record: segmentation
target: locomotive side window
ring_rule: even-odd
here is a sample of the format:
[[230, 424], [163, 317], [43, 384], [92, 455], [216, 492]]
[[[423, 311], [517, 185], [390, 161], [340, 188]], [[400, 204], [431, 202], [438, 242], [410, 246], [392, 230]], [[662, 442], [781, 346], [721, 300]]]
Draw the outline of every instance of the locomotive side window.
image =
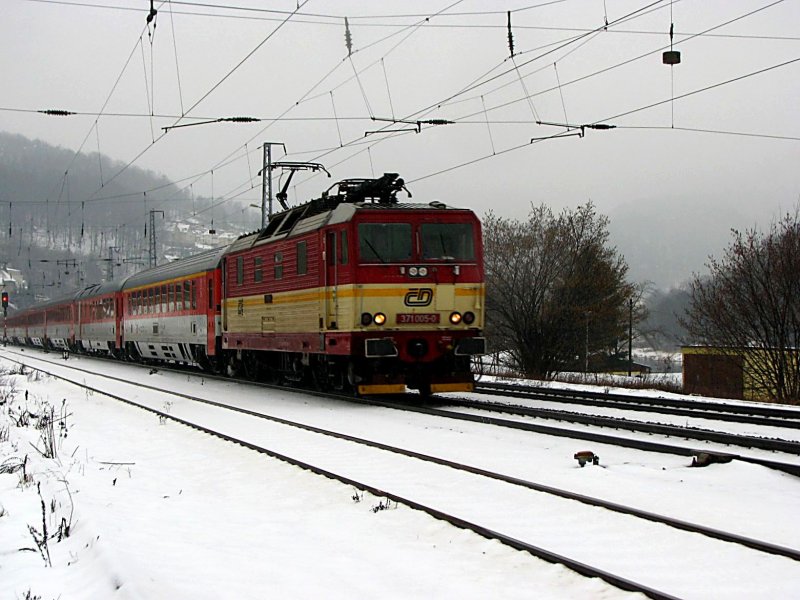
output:
[[407, 223], [362, 223], [358, 225], [359, 248], [360, 257], [363, 262], [377, 262], [381, 263], [406, 261], [411, 258], [412, 240], [411, 225]]
[[340, 233], [340, 264], [344, 265], [348, 264], [348, 256], [347, 231], [343, 229]]
[[425, 223], [421, 225], [422, 259], [445, 260], [465, 260], [470, 261], [475, 259], [475, 254], [472, 230], [472, 226], [467, 223]]
[[242, 256], [237, 257], [236, 269], [237, 285], [242, 285], [244, 280], [244, 257]]
[[283, 271], [283, 257], [282, 253], [278, 252], [274, 256], [274, 260], [275, 264], [274, 269], [274, 279], [279, 280], [277, 279], [282, 279]]
[[307, 273], [307, 242], [301, 241], [296, 244], [296, 258], [297, 262], [296, 269], [296, 273], [299, 275], [303, 275]]
[[326, 240], [326, 249], [327, 253], [326, 258], [328, 266], [334, 266], [336, 263], [336, 236], [335, 232], [328, 232]]
[[262, 257], [256, 257], [253, 259], [254, 263], [254, 282], [257, 283], [261, 282], [263, 277], [262, 272]]

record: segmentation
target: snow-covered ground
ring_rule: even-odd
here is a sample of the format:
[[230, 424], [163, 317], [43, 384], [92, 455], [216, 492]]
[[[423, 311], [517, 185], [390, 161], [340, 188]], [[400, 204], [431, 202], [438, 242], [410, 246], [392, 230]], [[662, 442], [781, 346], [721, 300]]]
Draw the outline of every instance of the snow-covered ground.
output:
[[[4, 377], [0, 445], [0, 464], [11, 466], [27, 456], [26, 469], [0, 475], [0, 598], [84, 599], [117, 598], [403, 598], [421, 597], [480, 598], [498, 597], [519, 598], [620, 598], [628, 595], [598, 580], [591, 580], [404, 507], [376, 510], [384, 499], [357, 495], [356, 490], [203, 434], [96, 394], [90, 395], [46, 377], [16, 375]], [[45, 459], [34, 447], [44, 447], [34, 426], [18, 427], [13, 422], [25, 408], [37, 413], [45, 403], [60, 407], [65, 400], [67, 428], [62, 438], [57, 427], [57, 459]], [[45, 526], [52, 535], [64, 518], [70, 526], [70, 536], [48, 542], [49, 567], [34, 542]]]
[[[47, 378], [16, 374], [6, 378], [0, 428], [9, 427], [6, 441], [0, 434], [0, 465], [28, 455], [27, 482], [20, 471], [0, 475], [0, 597], [24, 598], [27, 592], [44, 598], [225, 598], [300, 597], [540, 597], [617, 598], [626, 593], [457, 529], [401, 505], [377, 511], [386, 500], [359, 495], [352, 489], [114, 401]], [[419, 417], [402, 415], [392, 424], [380, 410], [338, 406], [298, 394], [268, 392], [231, 384], [106, 364], [103, 369], [135, 382], [167, 388], [178, 385], [189, 393], [229, 399], [282, 416], [335, 427], [352, 434], [401, 445], [413, 437], [417, 449], [486, 468], [515, 468], [512, 474], [796, 548], [800, 530], [793, 517], [800, 495], [798, 479], [751, 465], [720, 465], [707, 469], [687, 469], [684, 459], [615, 448], [599, 448], [605, 468], [578, 469], [570, 454], [579, 449], [574, 441], [497, 431], [495, 441], [476, 425], [433, 424]], [[800, 586], [796, 563], [787, 559], [770, 560], [759, 572], [767, 581], [754, 580], [751, 564], [723, 564], [716, 555], [694, 573], [676, 574], [692, 583], [696, 597], [758, 597], [787, 597]], [[42, 446], [37, 429], [14, 424], [24, 406], [32, 410], [45, 400], [59, 409], [66, 399], [67, 437], [58, 438], [58, 459], [44, 459], [30, 444]], [[56, 532], [62, 518], [71, 524], [70, 537], [48, 543], [53, 567], [47, 567], [36, 547], [34, 538], [42, 529], [42, 506], [35, 484], [40, 484], [48, 533]], [[703, 570], [731, 570], [732, 587], [723, 593], [703, 587]], [[168, 406], [159, 393], [141, 388], [140, 400], [175, 413], [192, 409], [180, 398]], [[284, 435], [266, 425], [259, 426], [268, 443], [285, 444]], [[405, 480], [422, 479], [424, 466], [403, 473]], [[656, 541], [640, 537], [642, 549]], [[88, 365], [91, 361], [74, 358], [68, 362]], [[653, 563], [655, 581], [661, 567]]]

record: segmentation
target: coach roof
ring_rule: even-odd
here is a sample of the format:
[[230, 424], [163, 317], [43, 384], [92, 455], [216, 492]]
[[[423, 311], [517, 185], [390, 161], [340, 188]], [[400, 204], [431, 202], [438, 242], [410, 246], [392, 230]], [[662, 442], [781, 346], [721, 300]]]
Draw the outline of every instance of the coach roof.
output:
[[89, 285], [75, 295], [75, 300], [83, 300], [94, 297], [119, 291], [122, 287], [123, 281], [113, 281], [111, 282], [107, 282]]
[[121, 289], [125, 290], [199, 274], [218, 268], [222, 257], [229, 246], [222, 246], [193, 256], [177, 260], [140, 272], [129, 277], [122, 283]]

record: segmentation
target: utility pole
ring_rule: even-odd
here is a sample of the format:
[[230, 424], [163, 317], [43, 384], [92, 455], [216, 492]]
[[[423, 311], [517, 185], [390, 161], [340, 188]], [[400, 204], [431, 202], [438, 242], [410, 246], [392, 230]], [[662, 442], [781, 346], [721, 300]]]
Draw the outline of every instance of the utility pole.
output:
[[262, 168], [260, 172], [262, 176], [262, 190], [261, 213], [261, 228], [263, 229], [267, 226], [268, 218], [272, 217], [273, 212], [272, 207], [272, 151], [271, 149], [273, 145], [278, 145], [282, 146], [285, 152], [285, 144], [278, 142], [264, 142], [263, 147], [263, 153]]
[[152, 268], [157, 266], [156, 240], [155, 225], [155, 214], [160, 213], [163, 219], [164, 215], [164, 211], [151, 209], [149, 212], [150, 227], [149, 254], [149, 267]]
[[118, 246], [108, 246], [107, 270], [107, 274], [106, 278], [109, 282], [113, 280], [113, 276], [114, 262], [113, 253], [120, 250]]
[[590, 322], [591, 311], [586, 311], [585, 315], [586, 319], [585, 338], [585, 354], [584, 373], [588, 373], [589, 361], [589, 320]]
[[628, 356], [628, 377], [631, 377], [632, 373], [632, 322], [633, 304], [633, 300], [631, 297], [629, 300], [629, 323]]

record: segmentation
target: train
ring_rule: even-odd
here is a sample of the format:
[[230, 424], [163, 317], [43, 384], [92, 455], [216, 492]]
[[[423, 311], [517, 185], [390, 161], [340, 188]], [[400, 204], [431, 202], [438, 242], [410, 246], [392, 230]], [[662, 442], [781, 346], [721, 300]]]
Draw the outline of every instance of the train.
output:
[[220, 247], [148, 269], [119, 280], [90, 285], [77, 292], [15, 312], [6, 318], [5, 337], [8, 342], [70, 352], [107, 355], [122, 360], [190, 365], [206, 371], [272, 383], [289, 382], [362, 395], [404, 393], [407, 387], [423, 394], [473, 390], [472, 359], [487, 352], [483, 333], [485, 294], [481, 224], [472, 210], [452, 207], [436, 200], [425, 203], [400, 202], [398, 193], [407, 189], [398, 174], [388, 173], [378, 178], [340, 180], [317, 198], [274, 214], [265, 227]]

